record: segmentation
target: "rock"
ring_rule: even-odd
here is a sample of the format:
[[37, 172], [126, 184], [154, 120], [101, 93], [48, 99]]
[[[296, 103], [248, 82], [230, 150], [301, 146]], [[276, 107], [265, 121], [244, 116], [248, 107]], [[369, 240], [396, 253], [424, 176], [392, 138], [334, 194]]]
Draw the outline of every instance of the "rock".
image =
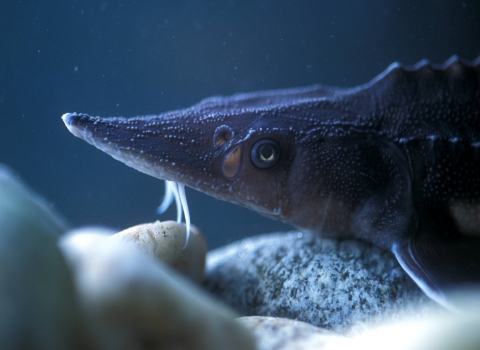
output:
[[346, 346], [345, 341], [338, 345], [333, 340], [326, 349], [330, 350], [345, 349], [361, 349], [378, 350], [382, 349], [403, 350], [447, 350], [451, 349], [462, 350], [480, 349], [480, 322], [479, 303], [469, 305], [476, 312], [469, 314], [456, 314], [445, 312], [433, 312], [422, 317], [411, 316], [405, 317], [397, 321], [384, 323], [355, 335], [349, 335], [350, 339], [350, 345]]
[[96, 328], [103, 339], [117, 342], [117, 349], [233, 349], [255, 349], [254, 339], [250, 332], [233, 319], [237, 316], [224, 306], [213, 300], [195, 285], [138, 249], [133, 243], [115, 239], [111, 239], [102, 232], [82, 230], [82, 232], [72, 232], [60, 240], [60, 245], [74, 272], [81, 301], [91, 324]]
[[45, 200], [30, 190], [20, 181], [18, 176], [10, 169], [4, 165], [0, 164], [0, 202], [1, 228], [4, 233], [7, 230], [15, 230], [20, 225], [19, 229], [24, 230], [32, 229], [41, 233], [39, 234], [49, 235], [53, 237], [57, 237], [67, 230], [67, 226], [64, 220], [49, 206]]
[[77, 302], [76, 295], [68, 267], [56, 244], [58, 235], [64, 231], [65, 225], [43, 200], [31, 192], [18, 181], [16, 176], [5, 167], [0, 166], [0, 349], [97, 349], [95, 341], [91, 338]]
[[325, 349], [329, 343], [333, 342], [337, 345], [345, 344], [346, 345], [352, 345], [348, 339], [328, 330], [322, 329], [303, 322], [283, 318], [256, 316], [251, 316], [247, 317], [242, 317], [237, 320], [253, 332], [257, 340], [257, 345], [259, 350], [318, 350]]
[[425, 310], [436, 307], [407, 276], [391, 253], [361, 241], [324, 239], [312, 235], [295, 232], [263, 235], [243, 240], [210, 252], [207, 258], [207, 267], [205, 287], [243, 315], [269, 316], [282, 317], [306, 322], [310, 324], [343, 333], [354, 324], [376, 322], [397, 317], [412, 310], [421, 314]]
[[134, 243], [136, 246], [146, 254], [163, 262], [184, 275], [189, 277], [198, 282], [202, 282], [204, 277], [205, 265], [205, 259], [207, 251], [206, 241], [200, 230], [194, 226], [191, 226], [190, 238], [187, 246], [183, 250], [186, 240], [186, 230], [184, 225], [173, 221], [164, 221], [166, 222], [155, 221], [157, 222], [138, 225], [122, 231], [111, 237], [111, 239], [117, 239]]
[[371, 328], [364, 329], [360, 332], [355, 331], [343, 336], [302, 322], [281, 318], [252, 316], [239, 318], [238, 321], [253, 331], [256, 338], [259, 350], [324, 350], [357, 349], [380, 350], [386, 349], [399, 350], [445, 350], [450, 349], [467, 350], [480, 348], [480, 314], [478, 293], [473, 299], [471, 295], [461, 295], [463, 302], [469, 305], [470, 312], [462, 314], [456, 314], [443, 310], [438, 310], [427, 313], [419, 317], [413, 314], [406, 314], [396, 321], [379, 324]]

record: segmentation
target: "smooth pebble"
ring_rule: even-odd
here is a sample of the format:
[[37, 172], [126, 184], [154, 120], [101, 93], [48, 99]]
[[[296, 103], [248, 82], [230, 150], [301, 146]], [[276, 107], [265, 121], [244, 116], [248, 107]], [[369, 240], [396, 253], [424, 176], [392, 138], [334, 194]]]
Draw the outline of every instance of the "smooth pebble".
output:
[[184, 248], [186, 240], [186, 230], [184, 225], [173, 221], [167, 221], [163, 222], [157, 221], [156, 222], [143, 224], [131, 227], [112, 236], [111, 238], [133, 243], [146, 254], [165, 263], [182, 274], [189, 277], [198, 282], [202, 282], [204, 276], [207, 247], [206, 241], [201, 231], [196, 227], [192, 225], [188, 245]]
[[135, 244], [115, 239], [111, 239], [101, 231], [83, 229], [69, 234], [60, 240], [60, 246], [68, 259], [74, 274], [82, 305], [86, 311], [91, 324], [96, 326], [102, 338], [112, 341], [116, 341], [119, 349], [203, 349], [207, 350], [224, 349], [241, 350], [255, 349], [254, 339], [250, 332], [233, 319], [237, 316], [223, 305], [215, 301], [192, 283], [138, 249]]
[[17, 349], [98, 349], [98, 345], [90, 333], [77, 301], [77, 296], [69, 269], [57, 245], [57, 238], [65, 229], [64, 221], [50, 209], [45, 200], [33, 193], [18, 180], [18, 176], [6, 167], [0, 165], [0, 350]]
[[348, 339], [333, 332], [313, 326], [303, 322], [283, 318], [259, 316], [248, 316], [237, 319], [244, 325], [252, 330], [257, 340], [258, 350], [323, 350], [328, 344], [333, 342], [337, 345], [345, 344], [351, 345]]

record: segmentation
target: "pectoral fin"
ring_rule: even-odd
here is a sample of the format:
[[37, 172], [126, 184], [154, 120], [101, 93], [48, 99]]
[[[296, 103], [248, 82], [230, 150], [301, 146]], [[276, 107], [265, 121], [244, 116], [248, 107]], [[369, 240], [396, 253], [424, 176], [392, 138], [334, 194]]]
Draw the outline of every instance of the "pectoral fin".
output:
[[480, 300], [480, 237], [458, 236], [454, 238], [444, 238], [426, 235], [421, 235], [403, 243], [395, 244], [393, 251], [402, 267], [425, 293], [431, 298], [449, 309], [458, 310], [454, 300], [455, 293], [461, 291], [476, 294]]

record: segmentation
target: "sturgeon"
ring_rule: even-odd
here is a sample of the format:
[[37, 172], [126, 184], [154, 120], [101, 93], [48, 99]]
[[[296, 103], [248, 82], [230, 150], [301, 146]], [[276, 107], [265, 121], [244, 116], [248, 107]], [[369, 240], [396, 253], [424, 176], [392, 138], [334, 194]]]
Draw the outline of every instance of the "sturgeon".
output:
[[308, 87], [238, 94], [228, 97], [211, 97], [189, 108], [154, 115], [129, 118], [101, 118], [79, 113], [67, 113], [61, 118], [72, 133], [115, 158], [146, 174], [169, 181], [167, 194], [175, 193], [188, 215], [183, 186], [189, 186], [220, 199], [241, 205], [265, 215], [291, 224], [300, 230], [330, 237], [355, 237], [392, 251], [403, 268], [428, 296], [445, 306], [451, 307], [450, 290], [474, 288], [480, 284], [480, 57], [473, 62], [454, 57], [437, 66], [424, 59], [412, 67], [394, 63], [368, 83], [350, 89], [317, 85]]

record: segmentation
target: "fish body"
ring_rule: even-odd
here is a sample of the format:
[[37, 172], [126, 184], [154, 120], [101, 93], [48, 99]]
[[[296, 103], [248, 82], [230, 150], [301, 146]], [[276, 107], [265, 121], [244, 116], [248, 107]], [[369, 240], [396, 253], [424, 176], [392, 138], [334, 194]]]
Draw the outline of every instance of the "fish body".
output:
[[352, 88], [340, 88], [317, 85], [311, 87], [268, 91], [209, 98], [189, 108], [156, 115], [131, 118], [101, 118], [75, 113], [65, 114], [63, 120], [71, 132], [117, 159], [149, 175], [189, 186], [221, 199], [247, 207], [265, 215], [291, 224], [302, 230], [327, 236], [359, 238], [393, 251], [403, 268], [428, 295], [444, 305], [450, 306], [449, 291], [457, 287], [470, 288], [480, 285], [480, 57], [471, 63], [455, 56], [443, 64], [435, 65], [425, 60], [411, 67], [394, 64], [367, 84]]

